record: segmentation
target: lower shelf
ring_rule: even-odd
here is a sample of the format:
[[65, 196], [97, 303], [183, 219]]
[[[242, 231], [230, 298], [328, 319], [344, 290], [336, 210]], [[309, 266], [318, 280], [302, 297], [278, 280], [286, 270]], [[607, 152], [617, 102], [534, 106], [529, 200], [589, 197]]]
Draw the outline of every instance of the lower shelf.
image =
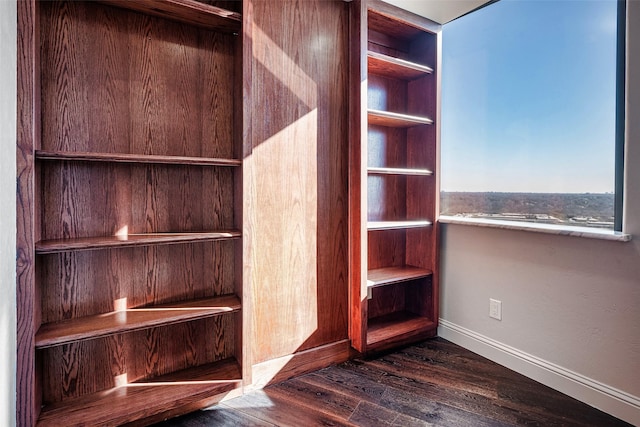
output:
[[403, 282], [430, 276], [433, 271], [408, 265], [403, 266], [387, 267], [369, 270], [367, 278], [367, 285], [369, 288], [379, 286]]
[[119, 425], [143, 419], [161, 413], [170, 413], [183, 406], [193, 405], [206, 400], [208, 405], [212, 404], [215, 397], [220, 396], [242, 387], [241, 369], [235, 359], [226, 359], [221, 361], [185, 370], [148, 380], [128, 384], [101, 392], [45, 406], [42, 410], [38, 422], [38, 426], [83, 425]]
[[390, 314], [369, 319], [368, 321], [367, 340], [367, 350], [380, 350], [402, 341], [416, 337], [428, 336], [435, 333], [436, 324], [431, 319], [405, 311]]

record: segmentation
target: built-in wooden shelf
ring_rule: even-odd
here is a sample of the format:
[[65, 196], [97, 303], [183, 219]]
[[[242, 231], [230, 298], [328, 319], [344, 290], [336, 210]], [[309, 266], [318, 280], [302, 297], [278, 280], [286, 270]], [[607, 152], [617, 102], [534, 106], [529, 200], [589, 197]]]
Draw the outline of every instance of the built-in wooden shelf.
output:
[[220, 396], [242, 387], [241, 371], [237, 361], [231, 358], [201, 366], [187, 369], [152, 379], [128, 384], [108, 390], [67, 400], [43, 407], [37, 426], [106, 425], [119, 425], [143, 419], [151, 415], [164, 413], [171, 414], [171, 410], [207, 399], [215, 400], [215, 396]]
[[421, 125], [429, 125], [434, 122], [428, 117], [416, 116], [406, 114], [377, 110], [369, 110], [368, 112], [368, 121], [370, 125], [376, 125], [390, 127], [406, 128]]
[[410, 228], [422, 228], [430, 226], [432, 223], [427, 220], [413, 220], [409, 221], [369, 221], [367, 225], [368, 230], [372, 231], [379, 230], [409, 229]]
[[220, 230], [222, 231], [200, 232], [170, 233], [159, 233], [129, 234], [125, 236], [115, 236], [95, 237], [68, 239], [45, 240], [36, 243], [36, 254], [48, 254], [69, 251], [87, 250], [96, 249], [120, 247], [145, 246], [159, 244], [171, 244], [234, 239], [241, 237], [241, 232], [237, 230]]
[[99, 0], [101, 3], [136, 11], [176, 21], [201, 27], [212, 30], [231, 33], [239, 33], [241, 29], [241, 23], [242, 19], [241, 14], [215, 6], [209, 5], [203, 2], [192, 0]]
[[368, 51], [368, 73], [399, 79], [412, 80], [433, 73], [433, 69], [427, 66], [419, 64], [395, 57], [392, 57], [378, 52]]
[[379, 346], [382, 346], [388, 340], [401, 341], [412, 335], [418, 335], [435, 326], [434, 322], [428, 318], [405, 311], [401, 311], [374, 318], [368, 320], [367, 345], [368, 349], [374, 349]]
[[426, 169], [404, 168], [373, 167], [368, 167], [368, 174], [393, 175], [421, 176], [428, 176], [433, 174], [431, 170]]
[[241, 306], [240, 300], [234, 294], [219, 297], [193, 300], [187, 302], [129, 309], [57, 322], [42, 325], [35, 336], [35, 348], [45, 348], [81, 340], [91, 339], [115, 334], [122, 333], [194, 320], [232, 312], [240, 310]]
[[397, 283], [423, 278], [432, 275], [432, 271], [427, 269], [420, 268], [408, 265], [403, 266], [387, 267], [369, 270], [367, 276], [367, 287], [373, 287], [382, 286]]
[[206, 166], [226, 166], [237, 167], [242, 165], [242, 161], [237, 159], [172, 156], [149, 155], [133, 154], [111, 153], [76, 152], [62, 151], [54, 151], [36, 150], [35, 155], [37, 159], [44, 160], [73, 161], [102, 162], [127, 163], [156, 164], [172, 164], [183, 165]]

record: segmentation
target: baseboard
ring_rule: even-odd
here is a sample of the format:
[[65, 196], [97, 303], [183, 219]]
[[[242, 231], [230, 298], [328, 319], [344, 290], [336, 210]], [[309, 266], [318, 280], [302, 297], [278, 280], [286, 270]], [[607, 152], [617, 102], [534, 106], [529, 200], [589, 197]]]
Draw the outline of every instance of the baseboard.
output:
[[444, 319], [439, 319], [438, 335], [443, 338], [483, 356], [491, 360], [594, 407], [632, 424], [640, 426], [640, 398], [558, 365], [497, 341]]
[[245, 391], [260, 389], [270, 384], [276, 383], [281, 381], [348, 360], [354, 353], [350, 346], [349, 340], [344, 340], [302, 351], [294, 354], [270, 360], [252, 366], [252, 384], [245, 387]]

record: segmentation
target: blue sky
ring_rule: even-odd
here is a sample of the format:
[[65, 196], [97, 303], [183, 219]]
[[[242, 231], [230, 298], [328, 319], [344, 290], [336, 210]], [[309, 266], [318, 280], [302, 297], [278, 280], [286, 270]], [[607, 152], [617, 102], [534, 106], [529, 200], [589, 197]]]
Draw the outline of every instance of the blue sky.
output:
[[502, 0], [478, 11], [444, 25], [442, 55], [442, 140], [441, 189], [447, 191], [554, 192], [591, 193], [612, 192], [614, 187], [614, 165], [616, 0]]

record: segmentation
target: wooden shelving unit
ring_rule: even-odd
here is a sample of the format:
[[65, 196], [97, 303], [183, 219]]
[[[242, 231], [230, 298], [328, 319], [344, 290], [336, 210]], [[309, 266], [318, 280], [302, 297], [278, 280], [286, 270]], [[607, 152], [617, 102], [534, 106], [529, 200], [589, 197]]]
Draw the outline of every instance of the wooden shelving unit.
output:
[[144, 424], [210, 405], [225, 395], [243, 387], [242, 316], [242, 70], [242, 2], [181, 0], [27, 1], [18, 3], [19, 37], [23, 54], [17, 72], [22, 87], [18, 97], [24, 112], [17, 149], [25, 161], [18, 194], [23, 199], [18, 247], [27, 268], [19, 280], [18, 425], [99, 425]]
[[[357, 36], [352, 47], [356, 51], [352, 61], [352, 120], [350, 156], [350, 181], [351, 313], [350, 336], [353, 348], [364, 353], [378, 351], [436, 335], [438, 314], [438, 250], [436, 229], [438, 189], [438, 91], [439, 55], [437, 51], [441, 28], [437, 24], [378, 0], [362, 0], [352, 3], [356, 12], [351, 33]], [[366, 82], [366, 94], [362, 93], [361, 82]]]

